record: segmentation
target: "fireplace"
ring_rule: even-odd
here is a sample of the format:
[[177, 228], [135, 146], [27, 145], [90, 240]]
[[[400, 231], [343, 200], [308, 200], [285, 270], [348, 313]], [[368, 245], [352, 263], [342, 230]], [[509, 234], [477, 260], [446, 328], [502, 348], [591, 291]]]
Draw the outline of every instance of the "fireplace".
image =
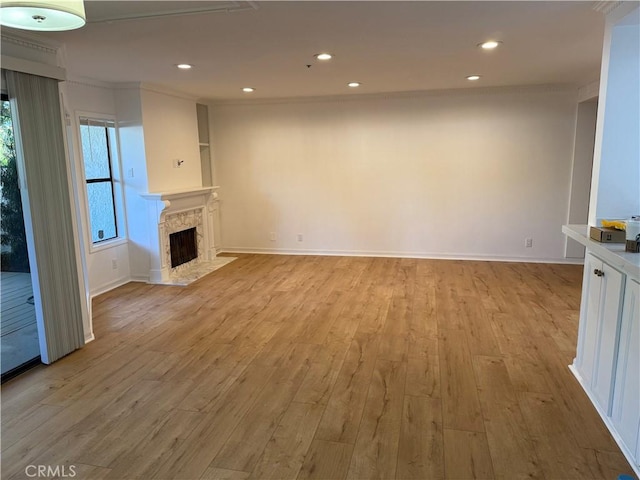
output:
[[198, 257], [197, 250], [197, 243], [196, 227], [169, 234], [170, 250], [171, 268], [187, 263]]
[[216, 187], [196, 187], [177, 191], [140, 194], [147, 200], [150, 238], [148, 250], [150, 258], [148, 281], [154, 283], [176, 285], [187, 285], [185, 278], [194, 278], [193, 271], [205, 271], [216, 258], [214, 243], [214, 225], [217, 214], [217, 194], [213, 192]]

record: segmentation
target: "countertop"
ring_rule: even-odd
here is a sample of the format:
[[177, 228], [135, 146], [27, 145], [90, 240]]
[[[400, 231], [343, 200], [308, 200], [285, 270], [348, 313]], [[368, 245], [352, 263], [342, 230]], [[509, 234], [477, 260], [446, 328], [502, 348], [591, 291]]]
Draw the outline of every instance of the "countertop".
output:
[[566, 225], [562, 227], [562, 232], [569, 237], [585, 246], [588, 250], [612, 266], [638, 281], [640, 281], [640, 253], [631, 253], [625, 251], [625, 245], [622, 243], [600, 243], [589, 238], [589, 225]]

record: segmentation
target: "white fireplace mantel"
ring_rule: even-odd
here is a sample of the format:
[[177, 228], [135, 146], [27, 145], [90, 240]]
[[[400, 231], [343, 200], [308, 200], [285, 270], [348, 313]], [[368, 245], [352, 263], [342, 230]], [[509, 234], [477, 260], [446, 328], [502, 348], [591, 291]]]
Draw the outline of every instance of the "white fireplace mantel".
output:
[[184, 198], [193, 196], [213, 194], [215, 199], [217, 197], [217, 193], [215, 192], [220, 186], [210, 186], [208, 187], [195, 187], [187, 189], [174, 190], [162, 192], [153, 192], [140, 194], [142, 197], [148, 200], [163, 201], [170, 201], [174, 199]]
[[[159, 192], [141, 193], [141, 197], [147, 200], [147, 216], [149, 224], [150, 271], [149, 278], [149, 283], [172, 284], [172, 279], [179, 271], [189, 267], [191, 263], [198, 263], [209, 262], [215, 259], [213, 206], [217, 199], [216, 191], [219, 187], [213, 187], [195, 187], [187, 189]], [[197, 227], [198, 237], [198, 257], [188, 264], [171, 269], [169, 249], [169, 235], [183, 227]], [[185, 225], [184, 221], [193, 223], [193, 225]]]

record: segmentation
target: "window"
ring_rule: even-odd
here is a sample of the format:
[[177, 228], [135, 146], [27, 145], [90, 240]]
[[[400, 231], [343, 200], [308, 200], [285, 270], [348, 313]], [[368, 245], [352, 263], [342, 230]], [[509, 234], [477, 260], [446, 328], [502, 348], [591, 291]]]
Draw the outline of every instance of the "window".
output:
[[117, 141], [115, 125], [114, 121], [79, 117], [80, 137], [86, 185], [90, 229], [92, 243], [95, 244], [113, 239], [118, 237], [118, 223], [116, 217], [116, 209], [114, 181], [114, 167], [117, 163]]

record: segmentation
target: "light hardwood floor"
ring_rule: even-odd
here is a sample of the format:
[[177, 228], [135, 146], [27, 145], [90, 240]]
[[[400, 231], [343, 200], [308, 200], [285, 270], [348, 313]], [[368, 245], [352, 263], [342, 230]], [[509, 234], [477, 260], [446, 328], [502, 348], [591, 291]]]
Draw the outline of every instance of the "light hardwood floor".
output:
[[612, 479], [631, 470], [567, 367], [575, 353], [582, 266], [375, 258], [264, 256], [246, 255], [186, 288], [131, 283], [94, 299], [95, 341], [49, 367], [40, 367], [2, 386], [2, 479], [25, 478], [26, 465], [74, 465], [77, 479], [462, 479], [481, 478]]

